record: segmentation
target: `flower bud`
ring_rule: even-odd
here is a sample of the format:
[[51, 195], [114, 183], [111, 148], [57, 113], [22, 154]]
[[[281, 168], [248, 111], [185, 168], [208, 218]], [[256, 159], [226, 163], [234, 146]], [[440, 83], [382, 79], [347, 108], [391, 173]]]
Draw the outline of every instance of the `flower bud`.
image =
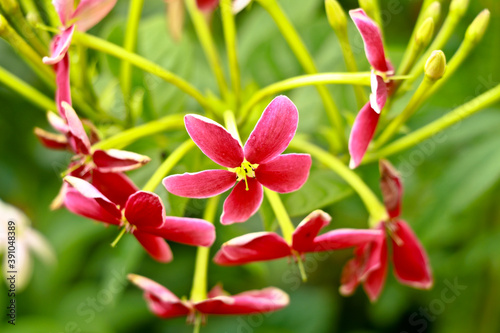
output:
[[451, 4], [450, 5], [450, 14], [456, 15], [460, 17], [464, 15], [469, 5], [469, 0], [452, 0]]
[[434, 21], [432, 17], [428, 17], [420, 26], [415, 36], [416, 42], [417, 45], [422, 49], [426, 47], [430, 42], [433, 36], [434, 32]]
[[490, 18], [490, 12], [488, 9], [484, 9], [474, 20], [468, 27], [465, 35], [465, 39], [475, 44], [479, 42], [482, 38], [488, 26]]
[[433, 80], [437, 80], [441, 78], [444, 74], [446, 70], [446, 58], [444, 54], [441, 50], [435, 50], [428, 59], [425, 66], [425, 76]]
[[336, 30], [346, 29], [347, 25], [347, 20], [346, 15], [343, 9], [339, 3], [335, 0], [325, 0], [325, 5], [328, 21], [331, 27]]
[[440, 2], [438, 1], [434, 1], [434, 2], [430, 4], [427, 8], [424, 16], [425, 18], [429, 18], [429, 17], [433, 19], [434, 23], [438, 22], [440, 18], [441, 14], [442, 7]]

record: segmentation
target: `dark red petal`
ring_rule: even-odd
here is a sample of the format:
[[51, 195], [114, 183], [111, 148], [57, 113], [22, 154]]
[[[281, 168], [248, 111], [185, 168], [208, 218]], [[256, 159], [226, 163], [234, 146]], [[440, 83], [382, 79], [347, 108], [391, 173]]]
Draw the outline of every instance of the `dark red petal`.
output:
[[121, 173], [103, 173], [98, 171], [94, 169], [92, 173], [92, 184], [102, 193], [113, 202], [123, 208], [125, 205], [129, 196], [138, 191], [139, 190], [136, 186], [125, 174]]
[[56, 134], [49, 132], [35, 126], [34, 133], [42, 144], [46, 147], [50, 149], [64, 150], [68, 148], [68, 142], [65, 136], [60, 134]]
[[65, 207], [70, 211], [75, 214], [99, 221], [117, 225], [121, 224], [120, 216], [114, 216], [105, 209], [100, 205], [94, 199], [88, 198], [83, 195], [74, 188], [66, 188], [63, 199]]
[[338, 229], [330, 231], [319, 236], [314, 239], [313, 249], [309, 250], [317, 252], [322, 251], [337, 250], [362, 245], [371, 242], [378, 241], [385, 236], [382, 231], [370, 229], [347, 229]]
[[67, 121], [69, 127], [70, 133], [69, 141], [76, 153], [80, 153], [87, 156], [90, 152], [90, 142], [88, 137], [84, 129], [81, 121], [77, 115], [74, 109], [67, 103], [63, 101], [61, 105], [64, 110]]
[[252, 178], [247, 178], [248, 186], [248, 192], [246, 189], [246, 185], [244, 180], [239, 181], [225, 201], [223, 208], [223, 213], [221, 217], [221, 223], [225, 225], [231, 224], [237, 222], [244, 222], [250, 218], [259, 208], [263, 199], [263, 189], [259, 182]]
[[322, 228], [330, 223], [331, 219], [330, 215], [320, 210], [316, 210], [311, 213], [306, 217], [302, 220], [293, 233], [292, 240], [292, 248], [299, 252], [311, 252], [314, 248], [314, 239]]
[[186, 173], [178, 175], [174, 175], [164, 178], [163, 184], [168, 191], [178, 196], [193, 198], [208, 198], [222, 193], [233, 187], [236, 181], [236, 174], [227, 170], [208, 170], [196, 173]]
[[275, 158], [285, 150], [294, 136], [298, 125], [298, 110], [291, 100], [285, 96], [278, 96], [267, 106], [249, 137], [244, 148], [246, 159], [253, 164], [263, 164]]
[[164, 222], [165, 214], [164, 207], [159, 196], [154, 193], [142, 191], [138, 191], [129, 197], [126, 203], [124, 213], [128, 222], [136, 226], [139, 231], [141, 231], [145, 228], [158, 228], [162, 226]]
[[368, 102], [359, 112], [356, 118], [351, 131], [349, 142], [349, 150], [351, 157], [350, 168], [355, 169], [360, 163], [367, 150], [369, 144], [375, 132], [379, 120], [380, 114], [376, 113], [371, 107]]
[[392, 239], [392, 258], [394, 266], [394, 273], [399, 282], [415, 288], [424, 289], [428, 289], [432, 287], [433, 281], [431, 270], [428, 258], [425, 250], [413, 231], [405, 221], [400, 220], [394, 223], [396, 227], [393, 231], [393, 236], [398, 242]]
[[196, 0], [197, 5], [200, 10], [205, 11], [213, 11], [218, 6], [219, 2], [219, 0]]
[[215, 229], [213, 225], [207, 221], [195, 218], [177, 217], [165, 217], [163, 225], [156, 228], [147, 227], [139, 229], [141, 230], [166, 239], [171, 241], [196, 246], [211, 246], [215, 239]]
[[381, 176], [380, 185], [384, 201], [385, 206], [390, 218], [400, 217], [401, 212], [401, 205], [403, 192], [403, 188], [401, 179], [399, 174], [395, 168], [386, 160], [380, 160], [379, 165], [380, 172]]
[[[373, 302], [377, 300], [384, 286], [387, 274], [388, 261], [387, 254], [387, 245], [385, 237], [384, 237], [382, 242], [377, 243], [378, 245], [376, 250], [372, 251], [367, 265], [368, 269], [365, 269], [365, 274], [363, 277], [364, 280], [363, 287], [370, 300]], [[370, 265], [370, 263], [373, 263], [376, 262], [376, 265]]]
[[189, 114], [184, 118], [186, 129], [191, 138], [202, 151], [206, 155], [216, 163], [229, 168], [239, 167], [243, 161], [244, 157], [241, 145], [224, 127], [208, 118], [199, 115]]
[[122, 172], [136, 169], [146, 164], [150, 161], [150, 158], [146, 156], [127, 151], [120, 150], [114, 149], [105, 150], [96, 150], [93, 154], [93, 159], [94, 163], [98, 169], [102, 172]]
[[258, 232], [247, 234], [234, 238], [223, 244], [220, 250], [219, 250], [214, 258], [214, 262], [220, 265], [239, 265], [259, 261], [271, 260], [284, 257], [291, 255], [290, 247], [282, 237], [272, 232]]
[[207, 314], [212, 314], [223, 315], [230, 314], [235, 315], [270, 312], [278, 310], [288, 305], [289, 303], [289, 298], [287, 294], [278, 288], [270, 287], [260, 290], [255, 290], [249, 291], [232, 296], [220, 296], [205, 300], [194, 304], [195, 308], [202, 313]]
[[306, 154], [287, 154], [285, 155], [281, 155], [266, 163], [259, 165], [255, 170], [256, 179], [264, 186], [276, 192], [283, 193], [287, 193], [298, 190], [307, 180], [312, 162], [310, 155]]
[[133, 232], [133, 234], [146, 251], [151, 255], [151, 257], [160, 262], [165, 263], [170, 262], [173, 258], [173, 256], [169, 246], [163, 238], [152, 235], [148, 233], [144, 233], [137, 230]]

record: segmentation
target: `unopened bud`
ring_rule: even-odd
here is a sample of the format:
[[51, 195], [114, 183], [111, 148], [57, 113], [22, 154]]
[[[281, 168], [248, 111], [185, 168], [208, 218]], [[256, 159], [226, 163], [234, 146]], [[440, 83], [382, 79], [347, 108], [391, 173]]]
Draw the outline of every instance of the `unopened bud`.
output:
[[0, 14], [0, 36], [3, 36], [8, 30], [8, 23], [4, 16]]
[[469, 0], [452, 0], [451, 4], [450, 5], [450, 14], [457, 15], [460, 17], [464, 15], [468, 8], [469, 4]]
[[373, 2], [376, 0], [359, 0], [359, 6], [367, 13], [372, 13], [376, 8], [376, 4]]
[[335, 0], [325, 0], [325, 7], [328, 20], [331, 27], [336, 30], [346, 29], [347, 25], [347, 20], [346, 15], [343, 9], [339, 3]]
[[469, 26], [464, 37], [468, 40], [473, 43], [477, 43], [481, 40], [484, 35], [489, 23], [490, 17], [490, 12], [488, 9], [484, 9], [474, 20]]
[[441, 11], [442, 7], [440, 2], [438, 1], [436, 1], [432, 3], [427, 7], [424, 17], [429, 18], [429, 17], [433, 19], [434, 23], [438, 22], [441, 16]]
[[446, 58], [444, 54], [441, 50], [435, 50], [428, 59], [425, 66], [425, 76], [433, 80], [437, 80], [441, 78], [444, 74], [446, 70]]
[[396, 217], [400, 215], [401, 207], [401, 202], [403, 191], [402, 183], [400, 174], [396, 170], [389, 161], [385, 160], [379, 160], [380, 177], [380, 185], [384, 202], [388, 213], [391, 218]]
[[432, 17], [428, 17], [420, 26], [415, 36], [416, 42], [416, 43], [419, 47], [423, 49], [424, 48], [429, 44], [433, 36], [434, 32], [434, 25], [435, 27], [434, 21]]

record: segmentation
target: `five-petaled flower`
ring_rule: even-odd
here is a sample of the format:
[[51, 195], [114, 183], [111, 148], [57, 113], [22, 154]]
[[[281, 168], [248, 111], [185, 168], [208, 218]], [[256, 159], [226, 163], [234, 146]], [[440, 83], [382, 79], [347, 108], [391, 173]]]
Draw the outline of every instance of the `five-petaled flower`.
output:
[[172, 260], [172, 254], [170, 248], [163, 238], [180, 243], [197, 246], [211, 246], [215, 238], [215, 229], [212, 224], [204, 220], [195, 218], [175, 217], [165, 216], [164, 206], [157, 194], [144, 191], [139, 191], [129, 179], [120, 173], [97, 173], [93, 176], [99, 175], [99, 180], [94, 179], [94, 185], [82, 179], [70, 176], [65, 177], [65, 181], [71, 185], [64, 198], [64, 205], [73, 213], [103, 222], [120, 226], [134, 235], [149, 254], [155, 259], [161, 262], [168, 262]]
[[371, 301], [377, 300], [383, 288], [387, 272], [388, 260], [387, 242], [392, 242], [392, 254], [391, 258], [393, 263], [395, 276], [400, 283], [421, 289], [428, 289], [432, 287], [433, 281], [431, 270], [426, 252], [409, 225], [400, 218], [402, 193], [403, 191], [401, 179], [395, 169], [386, 161], [381, 160], [380, 164], [381, 174], [381, 186], [385, 204], [390, 220], [381, 222], [376, 229], [384, 231], [387, 236], [375, 241], [355, 248], [355, 258], [351, 259], [345, 266], [342, 275], [342, 284], [339, 291], [345, 295], [351, 295], [361, 282]]
[[356, 9], [349, 12], [364, 41], [365, 51], [366, 56], [372, 68], [371, 89], [370, 101], [364, 105], [357, 115], [350, 134], [349, 145], [349, 151], [351, 156], [350, 167], [355, 168], [359, 165], [375, 132], [379, 119], [381, 111], [385, 105], [389, 92], [390, 82], [386, 83], [389, 76], [393, 75], [393, 66], [385, 54], [381, 32], [376, 23], [368, 17], [362, 9]]
[[294, 104], [285, 96], [278, 96], [266, 108], [254, 129], [250, 135], [244, 147], [223, 127], [210, 119], [196, 115], [185, 115], [185, 124], [188, 134], [202, 151], [216, 163], [229, 169], [227, 170], [209, 170], [196, 173], [188, 173], [166, 177], [163, 182], [168, 191], [179, 196], [194, 198], [205, 198], [217, 195], [226, 191], [234, 186], [233, 190], [224, 203], [223, 213], [221, 219], [221, 224], [230, 224], [236, 222], [244, 222], [258, 210], [263, 198], [263, 186], [279, 193], [287, 193], [297, 190], [304, 184], [308, 177], [311, 164], [311, 157], [307, 154], [288, 154], [280, 155], [287, 147], [296, 132], [298, 121], [298, 111]]
[[278, 310], [283, 308], [289, 304], [289, 298], [287, 294], [278, 288], [270, 287], [260, 290], [252, 290], [230, 296], [217, 284], [208, 294], [207, 299], [198, 301], [181, 300], [165, 287], [145, 277], [133, 274], [129, 274], [127, 278], [144, 291], [144, 297], [151, 311], [157, 316], [165, 319], [186, 316], [191, 319], [197, 313], [204, 315], [240, 315], [270, 312]]
[[223, 244], [223, 245], [214, 258], [215, 263], [222, 265], [237, 265], [260, 261], [271, 260], [294, 255], [299, 255], [309, 252], [318, 252], [343, 249], [355, 246], [361, 246], [368, 243], [380, 240], [385, 235], [379, 230], [347, 229], [339, 229], [330, 231], [318, 236], [319, 231], [330, 223], [331, 217], [326, 213], [320, 210], [316, 210], [307, 216], [297, 227], [292, 236], [292, 241], [290, 245], [281, 237], [273, 232], [256, 232], [237, 237]]

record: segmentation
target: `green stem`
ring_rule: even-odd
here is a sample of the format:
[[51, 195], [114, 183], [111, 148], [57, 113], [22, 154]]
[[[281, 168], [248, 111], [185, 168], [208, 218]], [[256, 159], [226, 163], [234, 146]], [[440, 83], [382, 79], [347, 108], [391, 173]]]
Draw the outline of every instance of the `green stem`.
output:
[[265, 98], [284, 91], [300, 87], [313, 85], [326, 84], [350, 84], [370, 86], [370, 72], [364, 73], [326, 73], [305, 75], [294, 77], [274, 83], [261, 89], [253, 95], [251, 99], [242, 106], [239, 121], [240, 124], [244, 122], [248, 116], [252, 108], [258, 103]]
[[326, 151], [315, 145], [299, 138], [294, 138], [290, 143], [289, 148], [295, 149], [309, 154], [313, 157], [318, 160], [336, 173], [350, 185], [358, 194], [362, 200], [370, 215], [370, 226], [375, 227], [379, 221], [387, 220], [387, 213], [384, 206], [361, 178], [344, 164], [336, 157], [330, 154]]
[[26, 14], [26, 18], [33, 30], [37, 32], [44, 45], [48, 45], [51, 39], [47, 31], [40, 29], [35, 28], [39, 25], [44, 23], [43, 22], [38, 9], [36, 5], [34, 0], [21, 0], [20, 2], [23, 9]]
[[236, 138], [243, 147], [243, 145], [237, 127], [236, 121], [234, 113], [230, 110], [226, 110], [223, 114], [223, 115], [225, 126], [228, 131], [228, 132], [232, 134], [234, 138]]
[[[137, 44], [138, 29], [142, 11], [144, 0], [132, 0], [130, 3], [124, 42], [124, 49], [129, 52], [134, 52]], [[121, 63], [120, 70], [120, 84], [122, 91], [127, 111], [127, 117], [126, 122], [128, 125], [132, 125], [133, 121], [132, 111], [130, 106], [131, 94], [132, 66], [125, 58]]]
[[199, 314], [196, 314], [195, 322], [194, 324], [193, 333], [199, 333], [201, 328], [202, 319], [202, 315], [198, 313]]
[[55, 110], [56, 106], [53, 100], [49, 98], [17, 77], [0, 67], [0, 82], [22, 96], [34, 105], [39, 107], [43, 111], [51, 110]]
[[52, 27], [57, 27], [61, 26], [61, 23], [58, 15], [53, 5], [51, 0], [43, 0], [43, 6], [46, 14]]
[[100, 149], [106, 150], [112, 148], [120, 149], [132, 143], [141, 138], [154, 134], [168, 130], [176, 129], [180, 129], [184, 127], [183, 117], [182, 113], [173, 115], [166, 116], [162, 118], [121, 132], [109, 138], [103, 140], [95, 144], [92, 148], [93, 150]]
[[[315, 65], [312, 57], [309, 53], [304, 43], [295, 28], [292, 24], [279, 5], [276, 0], [257, 0], [262, 7], [268, 12], [273, 19], [301, 65], [307, 74], [313, 74], [317, 73], [317, 69]], [[340, 151], [346, 144], [346, 140], [344, 134], [344, 127], [343, 120], [335, 103], [327, 88], [323, 86], [317, 86], [317, 89], [323, 102], [328, 117], [334, 129], [336, 146], [335, 148]]]
[[116, 238], [111, 244], [111, 247], [115, 247], [116, 245], [126, 232], [126, 230], [127, 230], [125, 226], [124, 226], [117, 237]]
[[292, 240], [292, 235], [295, 229], [287, 212], [280, 198], [278, 193], [264, 187], [264, 191], [265, 195], [269, 202], [274, 212], [279, 224], [284, 238], [287, 243], [291, 244]]
[[81, 32], [75, 31], [73, 38], [74, 42], [87, 47], [113, 56], [120, 59], [125, 60], [137, 67], [158, 77], [174, 85], [192, 97], [203, 107], [210, 110], [212, 109], [211, 105], [203, 95], [194, 87], [188, 82], [171, 72], [164, 69], [158, 65], [134, 53], [129, 52], [118, 46], [102, 39]]
[[412, 147], [432, 137], [436, 134], [444, 130], [483, 109], [491, 105], [500, 101], [500, 85], [497, 85], [496, 87], [484, 93], [472, 100], [436, 120], [421, 128], [379, 150], [372, 153], [368, 153], [362, 161], [363, 164], [369, 163], [403, 151]]
[[232, 0], [221, 0], [220, 4], [222, 19], [224, 36], [226, 45], [226, 50], [229, 64], [230, 74], [233, 92], [235, 99], [235, 109], [237, 109], [239, 105], [241, 90], [240, 73], [237, 52], [237, 41], [235, 23], [234, 15], [232, 11]]
[[144, 191], [154, 192], [156, 188], [161, 182], [163, 178], [167, 176], [167, 175], [175, 166], [191, 149], [195, 147], [194, 142], [190, 139], [183, 143], [168, 156], [165, 160], [158, 168], [151, 177], [143, 188]]
[[218, 53], [208, 25], [203, 14], [198, 8], [195, 0], [186, 0], [186, 6], [192, 20], [195, 29], [202, 47], [218, 84], [220, 92], [223, 98], [227, 97], [228, 90]]

